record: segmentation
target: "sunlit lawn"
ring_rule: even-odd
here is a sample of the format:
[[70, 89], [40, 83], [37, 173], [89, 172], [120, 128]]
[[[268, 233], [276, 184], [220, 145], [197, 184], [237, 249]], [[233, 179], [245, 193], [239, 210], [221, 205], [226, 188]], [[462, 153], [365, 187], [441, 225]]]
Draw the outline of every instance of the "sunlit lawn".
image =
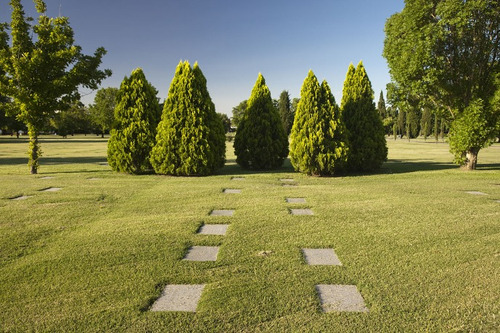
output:
[[[496, 331], [500, 325], [500, 143], [479, 153], [479, 170], [471, 173], [461, 171], [452, 164], [447, 144], [421, 141], [388, 140], [389, 160], [377, 174], [327, 178], [308, 177], [294, 172], [288, 161], [282, 169], [272, 172], [248, 172], [237, 166], [229, 143], [227, 165], [217, 176], [181, 178], [150, 175], [136, 176], [113, 173], [106, 164], [106, 140], [93, 136], [68, 138], [44, 137], [39, 175], [29, 175], [26, 158], [27, 144], [25, 139], [0, 138], [0, 331], [78, 331], [253, 332], [257, 331], [350, 332]], [[322, 313], [316, 288], [316, 284], [353, 284], [358, 287], [369, 309], [369, 313]], [[149, 308], [166, 284], [207, 284], [196, 312], [149, 312]], [[302, 256], [300, 248], [334, 248], [344, 266], [307, 266]], [[217, 262], [188, 262], [181, 261], [190, 245], [216, 245], [220, 247]], [[201, 223], [230, 223], [226, 236], [196, 235]], [[292, 207], [312, 208], [314, 216], [291, 216], [287, 210]], [[235, 209], [234, 217], [209, 217], [211, 209]], [[305, 197], [307, 204], [286, 204], [285, 197]], [[281, 186], [280, 178], [293, 178], [299, 186], [292, 188]], [[223, 194], [223, 188], [242, 188], [242, 194]], [[39, 192], [47, 187], [61, 187], [59, 192]], [[470, 195], [465, 191], [480, 191], [489, 195]], [[25, 200], [9, 200], [20, 195], [32, 196]], [[244, 181], [231, 181], [233, 176], [244, 176]], [[262, 251], [272, 251], [266, 256], [257, 255]]]

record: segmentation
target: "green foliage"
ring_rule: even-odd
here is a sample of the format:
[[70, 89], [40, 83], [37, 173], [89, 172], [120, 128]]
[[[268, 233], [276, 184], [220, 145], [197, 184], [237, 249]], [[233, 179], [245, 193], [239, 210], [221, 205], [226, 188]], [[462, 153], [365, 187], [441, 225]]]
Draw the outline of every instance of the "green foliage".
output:
[[234, 146], [237, 163], [246, 168], [257, 169], [273, 169], [282, 166], [284, 160], [288, 154], [288, 139], [278, 112], [274, 106], [269, 89], [266, 85], [264, 77], [259, 73], [258, 77], [248, 101], [247, 109], [241, 120], [236, 133]]
[[426, 138], [431, 134], [432, 124], [432, 115], [431, 110], [427, 107], [423, 109], [422, 116], [420, 122], [421, 133], [424, 137], [424, 139], [428, 139]]
[[377, 104], [377, 110], [382, 120], [383, 119], [387, 117], [387, 113], [386, 106], [384, 98], [383, 91], [381, 91], [379, 96], [379, 100]]
[[[65, 110], [73, 103], [79, 100], [78, 86], [82, 86], [90, 89], [97, 89], [98, 84], [105, 78], [111, 75], [111, 71], [107, 70], [102, 71], [98, 69], [106, 52], [103, 48], [98, 48], [92, 57], [81, 53], [81, 47], [74, 45], [74, 34], [67, 17], [49, 18], [46, 14], [46, 4], [41, 0], [35, 0], [35, 6], [39, 16], [37, 24], [31, 26], [26, 17], [20, 0], [11, 0], [10, 5], [12, 9], [11, 24], [0, 24], [0, 94], [12, 98], [15, 106], [12, 110], [18, 111], [17, 117], [27, 125], [30, 136], [29, 153], [29, 164], [31, 168], [31, 173], [37, 173], [41, 152], [37, 136], [41, 129], [56, 112]], [[9, 44], [9, 36], [6, 31], [9, 26], [11, 38]]]
[[311, 175], [327, 176], [341, 170], [347, 158], [348, 149], [346, 141], [348, 136], [337, 105], [326, 81], [320, 85], [314, 73], [310, 70], [301, 88], [301, 97], [298, 104], [290, 139], [290, 159], [295, 170]]
[[102, 88], [98, 90], [95, 96], [93, 105], [91, 105], [89, 109], [91, 118], [93, 124], [98, 127], [101, 132], [103, 138], [105, 132], [111, 130], [114, 120], [114, 110], [116, 105], [116, 101], [118, 93], [118, 89], [113, 87], [109, 87], [107, 88]]
[[125, 77], [121, 84], [117, 97], [117, 104], [115, 110], [115, 128], [111, 131], [108, 143], [108, 162], [112, 169], [116, 171], [134, 174], [140, 174], [145, 173], [151, 170], [151, 165], [149, 159], [154, 143], [159, 114], [159, 105], [157, 97], [157, 90], [147, 81], [142, 69], [138, 68], [133, 71], [130, 77]]
[[57, 112], [51, 120], [51, 124], [58, 135], [65, 137], [69, 134], [73, 135], [76, 133], [82, 133], [86, 134], [90, 132], [91, 125], [90, 116], [89, 112], [82, 103], [74, 103], [68, 110]]
[[245, 101], [240, 102], [240, 104], [234, 107], [233, 107], [232, 111], [233, 115], [232, 120], [232, 125], [236, 127], [238, 127], [242, 118], [245, 113], [247, 109], [247, 100], [243, 100]]
[[277, 108], [281, 118], [285, 132], [287, 136], [290, 135], [291, 129], [293, 125], [294, 118], [294, 114], [292, 112], [290, 97], [288, 91], [284, 90], [280, 95], [280, 97], [278, 101], [278, 106]]
[[470, 104], [462, 114], [452, 124], [449, 132], [448, 139], [450, 146], [450, 151], [454, 156], [454, 161], [458, 164], [463, 165], [467, 165], [467, 159], [470, 158], [467, 153], [473, 151], [476, 156], [480, 149], [488, 146], [492, 144], [497, 134], [495, 124], [487, 120], [489, 116], [484, 113], [488, 111], [484, 103], [480, 98]]
[[369, 171], [380, 167], [383, 162], [387, 159], [387, 149], [382, 121], [376, 110], [373, 100], [373, 92], [371, 84], [361, 61], [356, 68], [350, 63], [344, 84], [341, 107], [343, 116], [348, 133], [348, 139], [350, 151], [347, 162], [347, 168], [351, 171]]
[[227, 115], [228, 114], [222, 113], [217, 113], [217, 115], [222, 123], [223, 124], [224, 132], [227, 133], [230, 131], [231, 125], [231, 121]]
[[[487, 1], [483, 0], [459, 1], [452, 0], [434, 1], [406, 0], [403, 11], [395, 14], [387, 20], [385, 29], [386, 33], [384, 56], [387, 60], [393, 82], [398, 86], [404, 96], [418, 99], [425, 104], [432, 103], [435, 111], [446, 110], [447, 114], [439, 117], [451, 120], [451, 127], [458, 129], [464, 127], [463, 119], [480, 121], [475, 127], [479, 127], [485, 122], [495, 122], [497, 116], [489, 103], [484, 103], [482, 112], [476, 114], [484, 119], [469, 115], [463, 118], [462, 114], [468, 112], [468, 107], [478, 100], [489, 101], [496, 91], [495, 77], [500, 71], [500, 53], [498, 49], [500, 41], [499, 29], [500, 23], [500, 6], [498, 0]], [[487, 136], [480, 136], [486, 141], [480, 144], [475, 140], [479, 137], [463, 138], [457, 141], [465, 142], [476, 142], [475, 150], [487, 143]], [[456, 162], [471, 164], [466, 167], [471, 170], [475, 168], [476, 159], [466, 160], [458, 158]], [[454, 130], [455, 141], [459, 135], [474, 135], [475, 131]], [[463, 151], [455, 153], [459, 156], [472, 152]], [[455, 144], [454, 149], [465, 146]], [[456, 120], [462, 124], [453, 125]]]
[[215, 107], [208, 92], [205, 77], [196, 62], [192, 69], [189, 63], [185, 61], [178, 64], [174, 77], [170, 86], [168, 96], [165, 102], [163, 112], [151, 158], [151, 163], [157, 173], [180, 176], [203, 176], [212, 174], [218, 169], [223, 167], [225, 160], [225, 136], [223, 124], [220, 117], [216, 114]]

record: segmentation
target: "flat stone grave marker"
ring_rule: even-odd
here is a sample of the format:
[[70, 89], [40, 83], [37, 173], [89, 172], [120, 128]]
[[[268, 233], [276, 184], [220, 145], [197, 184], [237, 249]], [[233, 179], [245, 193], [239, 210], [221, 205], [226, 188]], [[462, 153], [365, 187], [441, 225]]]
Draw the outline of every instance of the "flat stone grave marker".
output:
[[43, 179], [44, 180], [49, 179], [53, 179], [56, 177], [50, 176], [43, 176], [45, 177], [41, 177], [38, 179]]
[[33, 196], [22, 195], [21, 196], [17, 196], [17, 197], [10, 198], [10, 200], [25, 200]]
[[191, 261], [216, 261], [218, 252], [219, 251], [219, 247], [211, 246], [194, 246], [190, 248], [188, 252], [184, 258], [184, 260]]
[[155, 301], [150, 310], [153, 311], [173, 311], [196, 312], [197, 305], [205, 286], [204, 284], [200, 285], [167, 285], [162, 292], [159, 298]]
[[246, 179], [243, 177], [232, 177], [231, 180], [236, 181], [242, 181]]
[[313, 211], [310, 209], [290, 209], [290, 213], [293, 215], [313, 215]]
[[205, 224], [199, 229], [198, 234], [213, 235], [225, 235], [227, 231], [227, 229], [229, 225], [227, 224]]
[[55, 187], [52, 187], [48, 188], [40, 190], [40, 192], [54, 192], [62, 190], [62, 188]]
[[282, 184], [283, 187], [297, 187], [297, 184]]
[[486, 195], [488, 194], [478, 191], [466, 191], [466, 193], [473, 195]]
[[362, 296], [355, 285], [316, 285], [317, 290], [320, 298], [322, 308], [324, 312], [339, 312], [343, 311], [354, 312], [367, 312], [369, 311], [365, 304]]
[[341, 262], [333, 249], [309, 249], [305, 248], [301, 250], [308, 265], [331, 265], [342, 266]]
[[239, 194], [241, 193], [241, 189], [225, 189], [224, 188], [223, 193], [228, 194]]
[[100, 180], [103, 178], [94, 177], [90, 177], [92, 178], [87, 178], [88, 180], [95, 181]]
[[212, 210], [210, 214], [210, 216], [233, 216], [234, 212], [234, 210]]
[[306, 203], [306, 202], [305, 198], [286, 198], [286, 202], [289, 203]]
[[294, 179], [290, 178], [281, 178], [280, 181], [285, 182], [294, 182]]

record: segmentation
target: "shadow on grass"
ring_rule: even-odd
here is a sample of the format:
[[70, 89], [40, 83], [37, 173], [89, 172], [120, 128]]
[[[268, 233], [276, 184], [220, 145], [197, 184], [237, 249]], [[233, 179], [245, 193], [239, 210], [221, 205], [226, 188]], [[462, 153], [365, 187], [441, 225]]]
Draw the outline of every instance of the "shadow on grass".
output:
[[[48, 138], [39, 138], [39, 142], [43, 145], [45, 143], [86, 143], [107, 142], [109, 138], [93, 137], [89, 136], [88, 138], [80, 138], [82, 137], [74, 138], [69, 137], [65, 138], [60, 137]], [[29, 144], [29, 137], [24, 137], [19, 138], [11, 137], [7, 138], [5, 137], [0, 137], [0, 144]]]
[[293, 168], [289, 159], [287, 158], [284, 162], [282, 167], [276, 169], [268, 170], [262, 170], [246, 169], [237, 164], [235, 159], [227, 159], [224, 167], [216, 172], [216, 175], [248, 175], [255, 174], [278, 173], [295, 173]]
[[[451, 163], [444, 163], [429, 161], [396, 160], [388, 160], [382, 167], [378, 173], [407, 173], [423, 171], [433, 171], [453, 169], [459, 169], [458, 165]], [[477, 170], [500, 170], [500, 164], [497, 163], [493, 164], [477, 164]]]
[[[107, 161], [105, 157], [98, 156], [94, 156], [90, 157], [40, 157], [40, 165], [71, 164], [87, 164], [106, 163]], [[29, 158], [25, 157], [19, 158], [21, 157], [0, 157], [0, 165], [10, 165], [27, 164]]]

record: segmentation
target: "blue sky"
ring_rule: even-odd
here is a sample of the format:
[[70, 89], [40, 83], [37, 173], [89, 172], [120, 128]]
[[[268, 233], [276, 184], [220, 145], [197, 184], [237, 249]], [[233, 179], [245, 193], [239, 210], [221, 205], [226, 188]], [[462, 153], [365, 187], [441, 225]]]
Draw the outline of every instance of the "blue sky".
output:
[[[158, 98], [165, 99], [176, 67], [180, 60], [188, 60], [192, 65], [196, 60], [207, 78], [209, 91], [218, 112], [231, 115], [232, 107], [248, 98], [259, 72], [263, 74], [274, 98], [279, 98], [280, 92], [287, 89], [292, 97], [300, 97], [300, 87], [310, 68], [320, 80], [326, 79], [330, 85], [336, 99], [340, 103], [344, 78], [350, 63], [356, 64], [362, 59], [373, 86], [376, 101], [380, 92], [390, 80], [386, 61], [382, 56], [385, 20], [391, 15], [402, 10], [404, 6], [404, 0], [313, 0], [309, 1], [283, 0], [255, 0], [249, 1], [223, 0], [46, 0], [49, 16], [63, 15], [70, 17], [70, 23], [75, 32], [76, 44], [81, 45], [85, 53], [93, 53], [97, 47], [104, 46], [108, 52], [101, 67], [113, 70], [113, 76], [102, 83], [102, 87], [119, 87], [121, 81], [137, 67], [143, 68], [147, 78], [159, 91]], [[0, 22], [10, 21], [10, 7], [3, 0], [0, 5]], [[22, 0], [27, 15], [35, 15], [33, 1]], [[81, 91], [89, 94], [82, 99], [85, 104], [92, 104], [94, 93]]]

